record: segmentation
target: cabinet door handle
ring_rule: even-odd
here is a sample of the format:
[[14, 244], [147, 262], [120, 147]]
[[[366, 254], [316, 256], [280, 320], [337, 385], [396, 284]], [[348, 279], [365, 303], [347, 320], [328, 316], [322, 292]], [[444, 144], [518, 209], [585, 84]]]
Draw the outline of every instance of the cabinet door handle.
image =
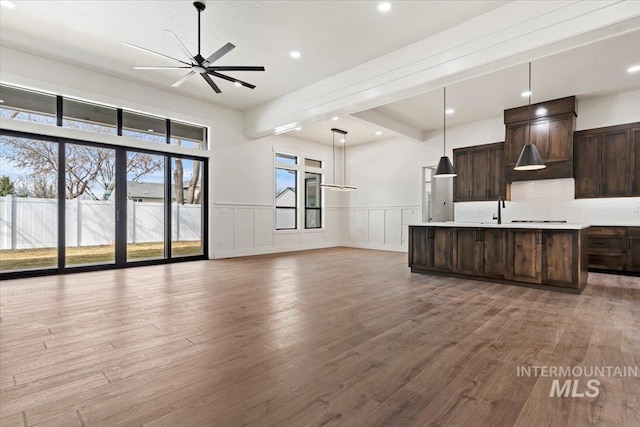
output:
[[490, 191], [488, 188], [485, 193], [485, 195], [486, 199], [490, 199]]

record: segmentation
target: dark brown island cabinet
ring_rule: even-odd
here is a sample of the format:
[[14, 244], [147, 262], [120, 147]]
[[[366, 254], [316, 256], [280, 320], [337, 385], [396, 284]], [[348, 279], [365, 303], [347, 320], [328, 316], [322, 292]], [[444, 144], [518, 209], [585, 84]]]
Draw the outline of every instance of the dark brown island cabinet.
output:
[[580, 293], [587, 283], [588, 267], [588, 225], [557, 224], [549, 225], [536, 224], [531, 226], [508, 224], [426, 223], [409, 226], [409, 266], [412, 272], [446, 275], [482, 279], [507, 283], [524, 284], [531, 286]]

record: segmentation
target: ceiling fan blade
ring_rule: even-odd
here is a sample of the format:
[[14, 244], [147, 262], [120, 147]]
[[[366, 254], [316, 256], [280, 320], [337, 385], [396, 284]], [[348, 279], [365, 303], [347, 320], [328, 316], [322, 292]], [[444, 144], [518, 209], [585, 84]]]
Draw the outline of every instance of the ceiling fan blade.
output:
[[183, 83], [189, 78], [196, 74], [197, 73], [192, 70], [179, 80], [172, 84], [172, 87], [177, 87], [181, 85]]
[[203, 77], [216, 93], [221, 93], [221, 91], [220, 89], [207, 74], [201, 74], [202, 78]]
[[165, 55], [161, 53], [157, 52], [135, 45], [128, 43], [125, 42], [124, 45], [137, 49], [141, 50], [145, 52], [176, 61], [181, 63], [187, 65], [191, 66], [191, 64], [181, 60]]
[[211, 64], [216, 61], [229, 52], [235, 48], [235, 47], [236, 46], [231, 43], [227, 43], [207, 58], [205, 60], [203, 64], [203, 65], [207, 66]]
[[165, 30], [165, 31], [171, 34], [175, 39], [183, 52], [186, 56], [189, 61], [191, 61], [193, 57], [193, 56], [186, 47], [181, 41], [178, 37], [173, 31], [166, 29]]
[[254, 89], [256, 86], [240, 80], [235, 78], [230, 77], [223, 74], [218, 73], [214, 71], [207, 71], [207, 73], [215, 76], [222, 79], [236, 83], [236, 82], [241, 84], [242, 86], [250, 88], [250, 89]]
[[263, 66], [211, 66], [206, 68], [209, 71], [265, 71], [265, 67]]
[[140, 70], [168, 70], [185, 69], [189, 69], [192, 67], [188, 66], [134, 66], [133, 69]]

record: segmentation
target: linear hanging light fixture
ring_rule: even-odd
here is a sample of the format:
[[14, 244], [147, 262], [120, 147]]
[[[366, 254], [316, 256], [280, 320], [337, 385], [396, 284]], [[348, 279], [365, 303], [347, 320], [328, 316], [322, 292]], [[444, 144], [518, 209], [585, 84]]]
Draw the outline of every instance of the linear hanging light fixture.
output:
[[[348, 191], [357, 190], [357, 186], [346, 185], [346, 169], [347, 151], [347, 147], [346, 136], [348, 132], [336, 128], [332, 128], [333, 156], [333, 161], [332, 165], [333, 173], [333, 184], [328, 184], [324, 183], [320, 184], [320, 187], [333, 190], [344, 191]], [[335, 175], [336, 153], [336, 145], [335, 143], [336, 133], [343, 135], [344, 144], [343, 153], [343, 184], [337, 184]]]
[[458, 175], [450, 160], [446, 154], [446, 91], [446, 87], [444, 87], [443, 90], [444, 105], [443, 112], [443, 156], [441, 157], [436, 169], [434, 176], [439, 178], [446, 177], [454, 177]]
[[528, 171], [544, 169], [546, 167], [535, 145], [536, 144], [531, 144], [531, 116], [530, 112], [531, 108], [531, 62], [528, 63], [529, 77], [528, 100], [528, 129], [527, 144], [524, 146], [514, 169], [518, 171]]

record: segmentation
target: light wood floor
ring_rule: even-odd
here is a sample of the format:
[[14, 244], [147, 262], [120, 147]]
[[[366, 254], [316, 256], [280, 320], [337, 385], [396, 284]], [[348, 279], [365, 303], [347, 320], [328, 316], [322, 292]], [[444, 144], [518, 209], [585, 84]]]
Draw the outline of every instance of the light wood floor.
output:
[[190, 263], [4, 282], [0, 285], [1, 311], [0, 422], [1, 426], [262, 426], [377, 425], [510, 426], [640, 426], [640, 378], [603, 378], [598, 398], [549, 398], [552, 378], [517, 377], [517, 365], [597, 366], [604, 365], [640, 366], [640, 278], [590, 273], [588, 286], [581, 296], [482, 282], [412, 274], [402, 253], [339, 248], [270, 256]]

